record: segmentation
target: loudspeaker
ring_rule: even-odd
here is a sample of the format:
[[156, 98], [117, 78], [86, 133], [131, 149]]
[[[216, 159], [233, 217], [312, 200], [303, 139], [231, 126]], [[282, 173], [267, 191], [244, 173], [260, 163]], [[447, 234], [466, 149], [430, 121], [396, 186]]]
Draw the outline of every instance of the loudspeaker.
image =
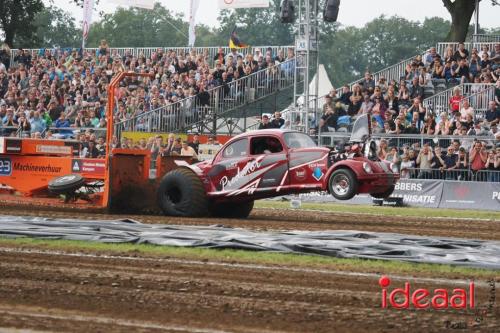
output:
[[323, 18], [325, 22], [336, 22], [338, 17], [339, 12], [340, 0], [326, 0], [323, 13]]
[[294, 11], [295, 9], [292, 1], [290, 0], [283, 0], [283, 1], [280, 8], [281, 12], [281, 22], [284, 23], [294, 23], [295, 19]]

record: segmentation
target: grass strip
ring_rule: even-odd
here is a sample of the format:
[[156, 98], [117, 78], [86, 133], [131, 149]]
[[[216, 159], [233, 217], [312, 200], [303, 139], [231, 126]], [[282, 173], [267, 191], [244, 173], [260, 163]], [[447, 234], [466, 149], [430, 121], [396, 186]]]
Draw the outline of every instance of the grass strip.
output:
[[140, 256], [156, 258], [170, 258], [219, 262], [260, 264], [307, 268], [326, 269], [367, 273], [388, 274], [413, 275], [433, 277], [470, 279], [475, 278], [496, 278], [499, 274], [497, 270], [492, 270], [448, 265], [415, 263], [400, 261], [357, 259], [346, 259], [314, 255], [292, 254], [258, 251], [206, 249], [198, 248], [162, 246], [146, 244], [114, 243], [107, 243], [61, 240], [47, 240], [27, 238], [0, 238], [0, 247], [12, 247], [26, 249], [105, 254], [111, 255]]
[[[500, 222], [500, 212], [494, 211], [465, 210], [410, 207], [398, 207], [344, 204], [334, 203], [305, 203], [303, 202], [298, 210], [302, 209], [323, 211], [327, 212], [348, 213], [359, 213], [375, 215], [396, 216], [419, 217], [459, 218], [482, 219], [496, 220]], [[258, 200], [255, 204], [256, 208], [291, 209], [289, 201]]]

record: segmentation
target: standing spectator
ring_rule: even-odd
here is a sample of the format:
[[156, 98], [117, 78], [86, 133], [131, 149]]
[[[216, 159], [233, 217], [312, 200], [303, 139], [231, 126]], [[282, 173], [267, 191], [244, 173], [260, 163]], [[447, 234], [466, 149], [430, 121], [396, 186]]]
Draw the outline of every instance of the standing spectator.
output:
[[196, 154], [198, 154], [199, 150], [200, 141], [199, 140], [199, 136], [198, 134], [194, 134], [193, 137], [193, 141], [189, 143], [189, 146], [193, 148]]
[[375, 82], [370, 72], [365, 72], [365, 73], [363, 81], [361, 82], [363, 90], [368, 92], [371, 94], [373, 93], [375, 86]]
[[418, 178], [423, 179], [429, 179], [431, 175], [431, 162], [434, 156], [433, 157], [432, 151], [429, 146], [429, 144], [425, 143], [421, 151], [419, 153], [416, 162], [417, 167], [418, 166], [419, 170], [419, 174]]
[[500, 156], [498, 152], [493, 149], [488, 153], [488, 157], [485, 166], [488, 171], [488, 174], [487, 181], [492, 182], [499, 182], [500, 180]]
[[[0, 72], [7, 71], [9, 70], [10, 66], [11, 55], [11, 51], [9, 47], [6, 43], [3, 43], [0, 49]], [[2, 97], [0, 94], [0, 98]]]
[[488, 156], [486, 150], [484, 146], [481, 141], [476, 141], [471, 149], [469, 153], [470, 158], [469, 156], [471, 167], [471, 169], [476, 175], [478, 171], [485, 169], [487, 158]]
[[274, 115], [274, 117], [271, 122], [271, 127], [279, 129], [283, 127], [285, 123], [285, 121], [282, 117], [281, 119], [281, 113], [279, 112], [275, 112]]
[[444, 174], [443, 169], [444, 171], [445, 162], [444, 164], [441, 148], [440, 146], [435, 146], [434, 149], [433, 154], [433, 158], [431, 162], [431, 166], [433, 170], [433, 178], [435, 179], [439, 179], [443, 178]]
[[411, 176], [415, 167], [415, 161], [411, 160], [408, 152], [405, 152], [402, 157], [402, 159], [400, 167], [401, 178], [403, 179], [407, 179], [411, 178]]
[[269, 117], [266, 115], [262, 115], [261, 122], [258, 128], [259, 130], [264, 129], [268, 129], [273, 128], [269, 121]]
[[444, 164], [445, 178], [453, 180], [456, 179], [456, 175], [454, 171], [453, 170], [457, 168], [458, 156], [459, 155], [455, 154], [454, 148], [451, 146], [447, 148], [447, 152], [446, 154], [443, 158]]
[[463, 181], [464, 180], [468, 180], [469, 178], [469, 174], [468, 170], [469, 164], [466, 152], [464, 147], [459, 147], [458, 152], [457, 165], [456, 169], [458, 170], [458, 179]]
[[46, 125], [45, 120], [40, 117], [40, 113], [39, 111], [35, 111], [33, 115], [33, 117], [30, 121], [31, 129], [32, 134], [37, 132], [42, 133], [46, 130], [47, 126]]
[[181, 150], [180, 151], [180, 155], [183, 156], [189, 156], [193, 158], [193, 159], [197, 159], [197, 154], [195, 150], [191, 147], [187, 141], [183, 141]]

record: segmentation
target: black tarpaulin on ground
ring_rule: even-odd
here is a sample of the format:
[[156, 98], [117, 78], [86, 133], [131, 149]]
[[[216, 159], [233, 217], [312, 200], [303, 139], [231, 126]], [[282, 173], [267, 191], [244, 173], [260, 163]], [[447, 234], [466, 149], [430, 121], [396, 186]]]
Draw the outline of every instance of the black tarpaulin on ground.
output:
[[158, 225], [144, 224], [131, 220], [94, 221], [71, 219], [57, 219], [10, 216], [0, 216], [0, 237], [18, 238], [23, 237], [103, 242], [108, 243], [128, 243], [224, 249], [234, 249], [296, 253], [310, 253], [342, 258], [359, 258], [410, 261], [414, 262], [448, 264], [485, 268], [500, 269], [500, 242], [438, 237], [425, 237], [401, 234], [352, 231], [299, 231], [265, 232], [219, 226]]

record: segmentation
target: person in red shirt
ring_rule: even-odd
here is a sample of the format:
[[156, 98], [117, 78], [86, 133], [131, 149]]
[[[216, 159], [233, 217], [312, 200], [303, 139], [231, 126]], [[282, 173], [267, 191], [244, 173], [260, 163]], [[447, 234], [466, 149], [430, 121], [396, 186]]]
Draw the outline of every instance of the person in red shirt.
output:
[[453, 113], [459, 111], [460, 111], [460, 101], [464, 98], [461, 94], [461, 92], [459, 88], [456, 88], [453, 93], [453, 95], [450, 99], [449, 104], [451, 113]]
[[480, 141], [476, 141], [470, 151], [469, 156], [470, 154], [469, 160], [470, 158], [470, 166], [473, 172], [476, 173], [484, 168], [485, 170], [487, 158], [488, 157], [485, 146]]

